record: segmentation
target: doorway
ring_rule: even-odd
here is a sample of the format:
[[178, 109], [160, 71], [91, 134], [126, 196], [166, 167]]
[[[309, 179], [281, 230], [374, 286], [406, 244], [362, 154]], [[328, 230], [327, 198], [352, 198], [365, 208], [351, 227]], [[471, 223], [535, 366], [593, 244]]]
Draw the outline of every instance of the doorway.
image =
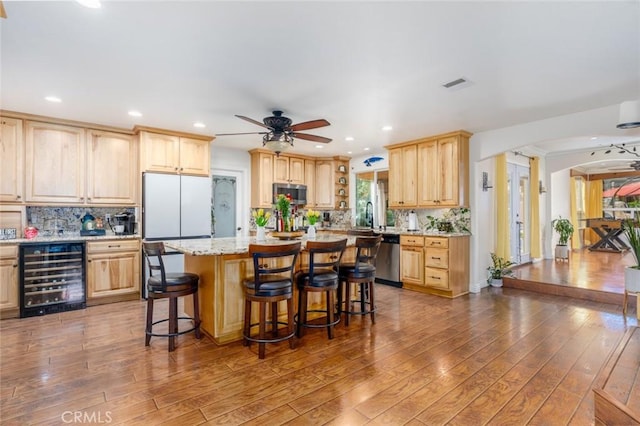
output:
[[230, 176], [212, 175], [212, 190], [213, 194], [212, 217], [213, 226], [212, 235], [213, 238], [236, 237], [237, 187], [236, 176]]
[[510, 234], [511, 235], [510, 244], [511, 261], [517, 264], [527, 263], [531, 261], [530, 250], [530, 220], [529, 216], [530, 194], [530, 190], [529, 167], [512, 163], [507, 163], [509, 200]]

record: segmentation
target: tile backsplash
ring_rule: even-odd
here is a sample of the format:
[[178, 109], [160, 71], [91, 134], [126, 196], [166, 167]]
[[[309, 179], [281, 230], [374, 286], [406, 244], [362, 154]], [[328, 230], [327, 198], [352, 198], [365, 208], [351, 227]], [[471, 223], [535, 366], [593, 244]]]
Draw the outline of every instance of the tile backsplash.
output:
[[[124, 212], [136, 214], [135, 208], [109, 207], [52, 207], [28, 206], [26, 210], [27, 223], [38, 228], [40, 235], [46, 236], [61, 231], [67, 233], [78, 233], [82, 228], [81, 218], [88, 212], [95, 217], [103, 219], [104, 228], [108, 230], [109, 226], [104, 219], [106, 214], [113, 215]], [[53, 225], [56, 229], [46, 229], [52, 227]]]

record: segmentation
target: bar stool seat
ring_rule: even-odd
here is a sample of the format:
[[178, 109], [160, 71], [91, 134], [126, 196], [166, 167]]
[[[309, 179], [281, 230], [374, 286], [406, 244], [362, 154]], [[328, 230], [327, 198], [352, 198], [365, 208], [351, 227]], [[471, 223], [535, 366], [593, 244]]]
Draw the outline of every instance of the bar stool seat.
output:
[[[333, 328], [340, 320], [340, 315], [336, 315], [335, 308], [335, 294], [339, 286], [339, 280], [338, 267], [347, 243], [347, 238], [336, 241], [308, 241], [305, 248], [309, 254], [309, 263], [308, 268], [299, 272], [296, 276], [296, 282], [298, 290], [298, 313], [296, 317], [297, 323], [297, 337], [302, 337], [305, 328], [327, 328], [328, 339], [333, 339]], [[308, 292], [324, 292], [326, 300], [325, 309], [316, 309], [308, 310]], [[308, 312], [317, 313], [324, 313], [326, 317], [325, 324], [309, 323], [307, 316]]]
[[[356, 238], [356, 257], [354, 263], [339, 264], [339, 273], [340, 287], [338, 291], [338, 308], [340, 314], [344, 312], [345, 316], [345, 326], [349, 325], [349, 319], [351, 315], [370, 315], [372, 324], [375, 324], [375, 314], [376, 310], [375, 301], [375, 289], [374, 284], [376, 271], [375, 263], [379, 247], [382, 239], [381, 235], [375, 236], [361, 236]], [[359, 299], [351, 299], [351, 284], [353, 283], [358, 287], [359, 293]], [[360, 306], [359, 310], [354, 309], [358, 301]], [[342, 297], [344, 292], [344, 303]]]
[[[162, 257], [165, 253], [163, 242], [143, 242], [143, 250], [149, 266], [150, 276], [147, 282], [147, 313], [145, 333], [145, 346], [149, 346], [151, 337], [168, 337], [169, 341], [168, 348], [170, 352], [175, 350], [175, 337], [194, 331], [197, 339], [201, 339], [198, 295], [199, 275], [191, 273], [166, 273]], [[193, 294], [194, 312], [194, 317], [178, 316], [177, 307], [178, 298]], [[153, 322], [154, 299], [169, 298], [169, 317]], [[168, 321], [168, 333], [153, 333], [153, 327], [158, 324]], [[193, 327], [179, 331], [178, 324], [180, 320], [193, 321]]]
[[[293, 292], [293, 279], [296, 260], [301, 248], [300, 242], [275, 245], [249, 244], [249, 252], [253, 259], [254, 277], [243, 281], [245, 304], [243, 331], [243, 344], [248, 347], [252, 342], [259, 343], [258, 354], [260, 359], [265, 358], [265, 344], [288, 340], [291, 349], [295, 348], [295, 334]], [[287, 321], [278, 321], [278, 304], [281, 300], [287, 302]], [[252, 323], [252, 303], [259, 303], [259, 322]], [[252, 335], [251, 331], [252, 327], [259, 327], [258, 335]], [[267, 306], [270, 307], [270, 320], [267, 320]], [[286, 326], [284, 333], [279, 331], [279, 326]], [[271, 325], [271, 333], [267, 334], [267, 325]]]

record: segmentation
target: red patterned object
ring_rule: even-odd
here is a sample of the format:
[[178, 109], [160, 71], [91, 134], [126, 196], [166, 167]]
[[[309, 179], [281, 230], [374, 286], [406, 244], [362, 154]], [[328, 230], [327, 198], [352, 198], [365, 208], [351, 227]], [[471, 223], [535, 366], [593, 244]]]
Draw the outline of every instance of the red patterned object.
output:
[[24, 232], [25, 238], [30, 239], [31, 239], [35, 238], [38, 234], [38, 230], [36, 227], [30, 226], [26, 228], [25, 228]]

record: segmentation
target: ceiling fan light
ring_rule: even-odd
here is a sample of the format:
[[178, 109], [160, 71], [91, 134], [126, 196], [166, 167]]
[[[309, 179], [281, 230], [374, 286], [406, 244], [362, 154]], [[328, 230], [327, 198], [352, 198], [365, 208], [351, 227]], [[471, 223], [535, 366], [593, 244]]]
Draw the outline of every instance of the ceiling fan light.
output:
[[277, 156], [291, 147], [293, 147], [293, 138], [285, 133], [276, 134], [272, 132], [263, 135], [263, 146], [268, 149], [275, 152]]
[[619, 124], [617, 124], [617, 128], [622, 129], [627, 129], [631, 128], [640, 127], [640, 101], [625, 101], [620, 104], [619, 120]]

